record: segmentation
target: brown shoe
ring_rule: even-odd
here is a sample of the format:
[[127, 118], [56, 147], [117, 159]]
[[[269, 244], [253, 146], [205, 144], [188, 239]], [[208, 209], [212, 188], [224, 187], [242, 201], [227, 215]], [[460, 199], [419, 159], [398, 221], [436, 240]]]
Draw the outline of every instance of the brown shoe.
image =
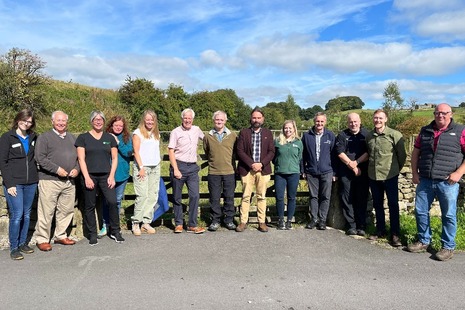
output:
[[174, 230], [174, 233], [182, 233], [183, 231], [183, 226], [181, 225], [177, 225]]
[[241, 223], [236, 227], [235, 231], [236, 229], [236, 232], [242, 232], [247, 228], [247, 224], [245, 223]]
[[63, 238], [65, 239], [58, 239], [54, 240], [55, 245], [56, 244], [69, 245], [74, 245], [75, 243], [76, 242], [68, 238]]
[[396, 235], [392, 235], [391, 246], [395, 247], [399, 247], [403, 245], [402, 244], [400, 238]]
[[259, 223], [258, 230], [261, 232], [268, 232], [268, 228], [266, 224], [267, 223]]
[[205, 232], [205, 229], [201, 227], [187, 227], [187, 232], [191, 232], [197, 234], [201, 234]]
[[52, 249], [52, 247], [50, 243], [38, 243], [37, 246], [39, 249], [39, 250], [44, 251], [51, 251]]
[[145, 223], [144, 223], [141, 228], [141, 232], [143, 233], [150, 234], [155, 234], [156, 232], [156, 230], [151, 226], [149, 225], [151, 224]]

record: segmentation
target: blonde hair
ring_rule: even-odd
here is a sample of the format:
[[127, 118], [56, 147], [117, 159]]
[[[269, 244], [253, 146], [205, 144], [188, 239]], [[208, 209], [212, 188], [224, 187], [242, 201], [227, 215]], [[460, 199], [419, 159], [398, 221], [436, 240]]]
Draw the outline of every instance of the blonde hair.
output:
[[282, 128], [281, 132], [278, 139], [279, 139], [279, 144], [282, 145], [286, 144], [288, 139], [285, 135], [284, 132], [284, 127], [288, 124], [292, 124], [293, 128], [294, 128], [294, 132], [291, 136], [292, 140], [297, 139], [299, 139], [298, 134], [297, 128], [296, 124], [294, 120], [286, 120], [283, 125]]
[[[160, 138], [160, 132], [159, 134], [157, 115], [153, 110], [146, 110], [142, 115], [141, 119], [140, 120], [138, 128], [145, 139], [150, 139], [152, 134], [154, 139], [159, 140]], [[149, 132], [145, 126], [145, 119], [147, 115], [151, 116], [154, 122], [154, 125], [152, 130], [150, 131]]]

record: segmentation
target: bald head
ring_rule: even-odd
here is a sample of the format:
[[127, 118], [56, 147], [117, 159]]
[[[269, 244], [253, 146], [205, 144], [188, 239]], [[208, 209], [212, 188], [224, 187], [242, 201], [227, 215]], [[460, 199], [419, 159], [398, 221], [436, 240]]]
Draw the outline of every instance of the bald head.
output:
[[347, 125], [349, 129], [353, 134], [357, 134], [360, 131], [361, 121], [359, 114], [355, 113], [351, 113], [347, 115]]
[[450, 106], [446, 103], [442, 103], [438, 105], [437, 105], [434, 112], [436, 126], [440, 129], [448, 127], [451, 121], [452, 115], [452, 110]]

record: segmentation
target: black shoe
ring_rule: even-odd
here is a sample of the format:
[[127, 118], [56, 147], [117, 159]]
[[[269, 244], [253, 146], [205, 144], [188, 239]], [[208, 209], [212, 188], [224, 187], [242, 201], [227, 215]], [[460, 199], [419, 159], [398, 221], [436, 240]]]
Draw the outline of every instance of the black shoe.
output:
[[304, 227], [307, 229], [312, 229], [316, 227], [317, 226], [317, 222], [315, 221], [311, 221]]
[[360, 236], [365, 236], [365, 231], [362, 229], [358, 229], [357, 231], [357, 235]]
[[26, 244], [19, 246], [20, 253], [21, 252], [26, 254], [30, 254], [34, 252], [34, 250]]
[[217, 231], [220, 226], [220, 223], [212, 223], [208, 228], [208, 230], [213, 232]]
[[116, 232], [116, 233], [110, 235], [110, 238], [114, 240], [115, 240], [116, 243], [123, 243], [125, 240], [122, 236], [120, 232]]
[[317, 227], [318, 230], [326, 230], [326, 228], [327, 228], [325, 223], [321, 222], [320, 222]]
[[226, 223], [225, 226], [228, 230], [235, 230], [237, 226], [232, 222], [228, 223]]
[[355, 228], [351, 228], [345, 233], [350, 236], [357, 235], [357, 230]]
[[89, 242], [90, 246], [94, 246], [98, 244], [97, 236], [96, 235], [94, 236], [90, 236]]
[[10, 256], [11, 259], [16, 260], [20, 260], [24, 259], [24, 257], [21, 253], [19, 249], [14, 249], [16, 250], [11, 251]]
[[289, 221], [287, 221], [285, 225], [287, 230], [292, 230], [292, 223], [289, 219]]
[[277, 229], [280, 230], [286, 230], [286, 225], [285, 227], [284, 219], [279, 219], [278, 222]]

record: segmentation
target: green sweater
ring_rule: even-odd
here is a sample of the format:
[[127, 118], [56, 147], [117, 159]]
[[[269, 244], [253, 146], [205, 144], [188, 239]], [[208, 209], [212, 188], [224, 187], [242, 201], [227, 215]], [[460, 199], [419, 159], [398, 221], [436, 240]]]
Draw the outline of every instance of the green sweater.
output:
[[226, 128], [224, 129], [225, 133], [226, 133], [221, 142], [217, 140], [214, 129], [204, 136], [203, 142], [203, 146], [207, 159], [209, 167], [208, 168], [208, 173], [214, 175], [227, 175], [235, 173], [235, 145], [237, 138], [236, 133], [232, 132]]
[[275, 174], [300, 174], [300, 164], [302, 159], [303, 145], [301, 139], [296, 139], [291, 142], [283, 144], [284, 145], [279, 144], [279, 138], [275, 140], [275, 155], [273, 161]]
[[406, 153], [404, 143], [404, 138], [400, 132], [386, 126], [383, 133], [379, 134], [374, 130], [369, 132], [366, 138], [368, 152], [369, 156], [368, 171], [368, 175], [370, 179], [378, 181], [387, 180], [399, 174], [406, 161]]

